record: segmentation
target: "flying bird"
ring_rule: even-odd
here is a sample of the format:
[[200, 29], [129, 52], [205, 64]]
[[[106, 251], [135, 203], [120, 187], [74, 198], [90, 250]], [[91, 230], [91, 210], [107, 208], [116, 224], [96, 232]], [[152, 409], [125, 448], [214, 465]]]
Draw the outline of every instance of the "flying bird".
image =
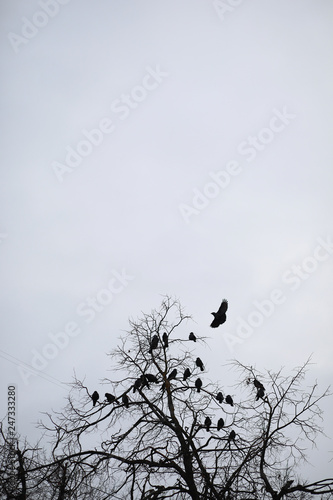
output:
[[203, 384], [201, 379], [199, 377], [195, 382], [195, 387], [197, 388], [197, 392], [200, 392], [201, 388]]
[[154, 383], [158, 383], [158, 380], [156, 376], [152, 374], [148, 373], [142, 376], [145, 377], [148, 381], [149, 382]]
[[191, 372], [190, 372], [189, 368], [186, 368], [184, 372], [183, 378], [183, 382], [184, 381], [191, 376]]
[[110, 403], [111, 403], [115, 401], [116, 397], [113, 395], [109, 393], [105, 393], [105, 396], [109, 404]]
[[230, 441], [235, 439], [236, 435], [235, 431], [233, 430], [232, 429], [229, 435], [228, 439], [229, 443]]
[[198, 356], [196, 359], [196, 366], [200, 368], [202, 372], [203, 370], [204, 372], [204, 366], [202, 361]]
[[152, 353], [153, 350], [157, 348], [159, 341], [159, 339], [157, 335], [154, 335], [152, 338], [150, 346], [150, 348], [149, 352]]
[[189, 336], [189, 340], [191, 340], [195, 342], [196, 342], [196, 337], [194, 333], [192, 332], [190, 332]]
[[129, 399], [127, 395], [128, 394], [123, 394], [122, 399], [122, 401], [125, 407], [128, 408], [129, 406]]
[[224, 426], [224, 420], [223, 418], [219, 418], [217, 425], [217, 429], [218, 431], [222, 429]]
[[210, 326], [213, 328], [216, 328], [223, 324], [226, 320], [226, 312], [228, 308], [228, 302], [225, 298], [221, 303], [220, 307], [217, 312], [212, 312], [211, 314], [215, 317]]
[[233, 400], [231, 396], [229, 395], [227, 395], [225, 399], [225, 402], [230, 405], [233, 406]]
[[205, 424], [206, 430], [208, 432], [212, 423], [212, 422], [209, 416], [208, 415], [205, 419], [204, 426]]
[[175, 379], [177, 375], [177, 369], [173, 369], [167, 378], [168, 378], [169, 381]]
[[221, 393], [223, 392], [218, 392], [216, 396], [216, 398], [220, 404], [223, 402], [224, 398], [223, 394]]
[[98, 401], [99, 397], [99, 395], [97, 391], [94, 391], [91, 397], [93, 402], [93, 406], [95, 406], [97, 401]]
[[162, 338], [162, 339], [164, 343], [165, 348], [168, 348], [168, 336], [166, 332], [164, 332]]

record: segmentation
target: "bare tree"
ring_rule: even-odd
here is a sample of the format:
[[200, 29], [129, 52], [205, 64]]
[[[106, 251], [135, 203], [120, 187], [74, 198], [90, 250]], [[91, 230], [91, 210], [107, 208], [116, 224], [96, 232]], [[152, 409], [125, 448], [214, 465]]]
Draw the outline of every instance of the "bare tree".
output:
[[[39, 424], [52, 439], [52, 458], [35, 465], [29, 463], [25, 470], [27, 477], [38, 474], [42, 482], [56, 474], [68, 486], [68, 479], [72, 474], [73, 482], [71, 488], [73, 495], [88, 484], [90, 498], [139, 499], [219, 499], [255, 500], [306, 499], [318, 495], [322, 500], [332, 498], [333, 478], [321, 479], [311, 483], [301, 479], [301, 466], [306, 457], [307, 448], [322, 431], [320, 401], [330, 395], [328, 390], [318, 394], [316, 383], [309, 389], [302, 389], [302, 382], [310, 361], [296, 369], [292, 375], [285, 376], [282, 371], [261, 373], [236, 361], [231, 364], [238, 372], [235, 396], [227, 398], [228, 391], [218, 383], [207, 382], [206, 374], [196, 362], [203, 338], [196, 334], [197, 343], [191, 342], [186, 324], [190, 317], [184, 314], [178, 301], [168, 297], [163, 300], [160, 310], [145, 315], [138, 321], [130, 321], [131, 329], [121, 341], [120, 346], [111, 353], [112, 379], [104, 379], [98, 391], [100, 397], [93, 406], [92, 395], [97, 388], [88, 389], [78, 378], [74, 379], [66, 408], [61, 412], [48, 416], [49, 424]], [[196, 382], [200, 377], [202, 386]]]

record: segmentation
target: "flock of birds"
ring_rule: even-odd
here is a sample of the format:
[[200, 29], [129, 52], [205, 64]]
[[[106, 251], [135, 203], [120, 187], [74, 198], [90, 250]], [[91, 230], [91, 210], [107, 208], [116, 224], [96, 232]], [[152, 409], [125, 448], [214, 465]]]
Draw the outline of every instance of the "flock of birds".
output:
[[[159, 383], [158, 378], [154, 374], [147, 373], [142, 375], [133, 383], [133, 393], [146, 387], [150, 388], [149, 383]], [[228, 308], [228, 301], [224, 299], [220, 307], [217, 312], [212, 312], [214, 319], [210, 326], [215, 329], [226, 321], [226, 312]], [[233, 407], [234, 404], [232, 396], [228, 394], [224, 397], [220, 390], [215, 397], [219, 404], [225, 403]], [[256, 401], [265, 397], [265, 388], [257, 379], [253, 379], [253, 384], [257, 390]], [[151, 355], [155, 349], [157, 349], [160, 341], [159, 337], [155, 334], [150, 341], [149, 352]], [[122, 395], [121, 400], [125, 408], [129, 408], [130, 400], [127, 394], [128, 390]], [[194, 385], [198, 393], [202, 390], [203, 382], [199, 376], [195, 381]], [[116, 396], [109, 393], [105, 393], [105, 398], [109, 404], [113, 403], [117, 400]], [[212, 425], [211, 417], [207, 416], [204, 422], [204, 427], [208, 433]], [[167, 377], [168, 382], [177, 378], [178, 371], [175, 367]], [[204, 372], [204, 365], [199, 356], [195, 361], [195, 366]], [[94, 407], [99, 399], [99, 393], [95, 390], [91, 396]], [[185, 381], [192, 375], [188, 366], [184, 371], [182, 379]], [[162, 336], [162, 340], [165, 348], [169, 346], [168, 334], [165, 332]], [[224, 426], [224, 419], [219, 417], [216, 427], [219, 432]], [[228, 439], [229, 442], [234, 440], [236, 436], [235, 430], [231, 430]], [[190, 332], [188, 340], [196, 342], [196, 337], [194, 333]], [[165, 382], [163, 382], [161, 389], [165, 390]]]

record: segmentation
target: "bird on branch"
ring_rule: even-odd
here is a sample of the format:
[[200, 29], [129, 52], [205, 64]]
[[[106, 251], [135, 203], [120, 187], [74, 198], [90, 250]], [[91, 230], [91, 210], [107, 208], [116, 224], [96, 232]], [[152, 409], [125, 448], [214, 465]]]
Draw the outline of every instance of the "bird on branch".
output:
[[99, 397], [99, 395], [97, 391], [94, 391], [91, 397], [91, 398], [93, 402], [93, 406], [95, 406], [97, 401], [98, 401]]
[[199, 377], [195, 382], [195, 387], [197, 388], [197, 392], [200, 392], [201, 388], [203, 384], [201, 379]]
[[230, 405], [233, 406], [234, 406], [233, 402], [233, 398], [229, 395], [227, 395], [225, 399], [225, 402]]
[[204, 372], [204, 366], [202, 361], [198, 356], [196, 359], [196, 366], [200, 368], [202, 372], [203, 370]]
[[113, 395], [109, 393], [105, 393], [105, 396], [109, 404], [110, 403], [111, 403], [115, 401], [116, 399], [117, 398]]

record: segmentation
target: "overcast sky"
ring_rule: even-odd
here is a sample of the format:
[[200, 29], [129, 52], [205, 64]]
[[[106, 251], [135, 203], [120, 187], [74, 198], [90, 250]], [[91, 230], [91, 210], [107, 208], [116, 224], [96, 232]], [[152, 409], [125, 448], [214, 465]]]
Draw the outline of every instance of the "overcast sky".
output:
[[[210, 0], [94, 0], [1, 0], [1, 149], [2, 153], [0, 239], [2, 341], [1, 346], [1, 416], [6, 416], [8, 383], [18, 385], [18, 431], [32, 440], [39, 434], [33, 426], [43, 411], [62, 408], [73, 370], [94, 390], [109, 373], [106, 353], [116, 346], [120, 335], [128, 328], [128, 320], [158, 307], [165, 293], [177, 297], [195, 322], [188, 328], [211, 338], [201, 354], [210, 368], [209, 378], [234, 381], [221, 365], [234, 357], [261, 370], [285, 366], [287, 374], [311, 355], [314, 363], [308, 376], [324, 389], [332, 380], [333, 260], [332, 195], [332, 87], [332, 39], [333, 3], [329, 0], [225, 1], [226, 9]], [[319, 440], [321, 455], [311, 454], [321, 476], [330, 475], [333, 442]], [[215, 332], [209, 328], [213, 312], [224, 297], [229, 300], [228, 321]], [[325, 431], [333, 437], [332, 401], [326, 404]], [[61, 349], [54, 346], [56, 340], [68, 344]], [[38, 368], [37, 374], [31, 374], [30, 367]]]

